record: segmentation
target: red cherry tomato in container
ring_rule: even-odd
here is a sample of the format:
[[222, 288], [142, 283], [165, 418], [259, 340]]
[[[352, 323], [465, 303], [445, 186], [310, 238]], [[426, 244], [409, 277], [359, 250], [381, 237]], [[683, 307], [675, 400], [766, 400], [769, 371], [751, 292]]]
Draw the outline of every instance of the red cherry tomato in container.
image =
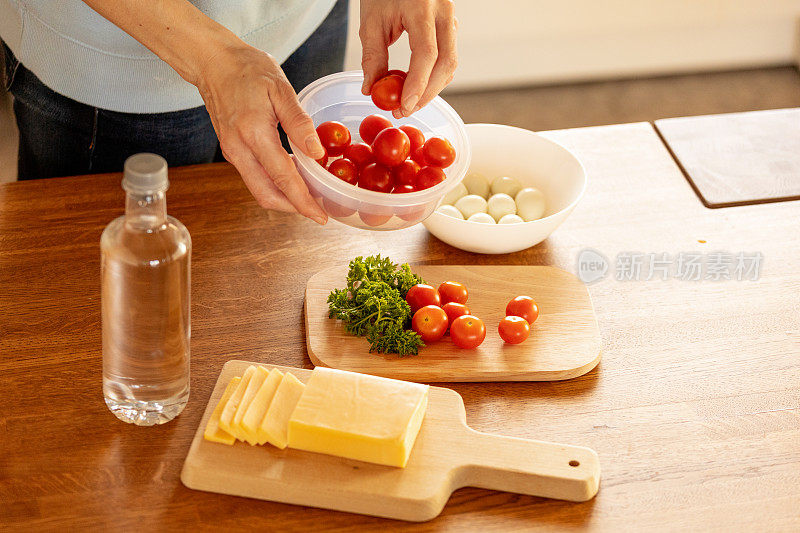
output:
[[425, 138], [422, 132], [417, 128], [413, 126], [409, 125], [403, 125], [398, 128], [406, 133], [409, 138], [411, 145], [411, 151], [412, 153], [417, 149], [421, 147], [425, 142]]
[[333, 121], [329, 121], [321, 124], [315, 129], [328, 156], [337, 156], [342, 154], [351, 141], [351, 136], [349, 131], [345, 125], [339, 122]]
[[407, 159], [392, 168], [392, 174], [396, 185], [407, 185], [413, 187], [416, 182], [416, 176], [420, 167], [413, 160]]
[[395, 185], [394, 189], [392, 191], [393, 194], [398, 194], [415, 192], [415, 190], [413, 186], [400, 184], [401, 185]]
[[436, 137], [433, 137], [425, 142], [423, 146], [423, 153], [428, 165], [444, 168], [448, 167], [454, 162], [456, 154], [454, 149], [448, 140]]
[[384, 166], [373, 162], [362, 169], [358, 181], [358, 186], [362, 188], [375, 191], [388, 193], [392, 190], [394, 185], [390, 170]]
[[506, 315], [511, 316], [517, 316], [525, 319], [530, 326], [535, 322], [539, 314], [538, 306], [532, 298], [528, 296], [517, 296], [508, 303], [506, 309]]
[[417, 173], [415, 183], [415, 188], [418, 190], [423, 190], [434, 186], [444, 181], [445, 175], [441, 168], [428, 166], [426, 167], [422, 167]]
[[358, 169], [360, 170], [369, 164], [375, 162], [371, 147], [367, 144], [362, 142], [363, 143], [353, 143], [347, 146], [343, 152], [343, 156], [353, 162]]
[[326, 154], [321, 158], [316, 160], [316, 162], [322, 166], [323, 168], [327, 168], [328, 155]]
[[428, 165], [424, 157], [423, 148], [419, 147], [411, 152], [411, 159], [417, 163], [421, 167], [428, 166]]
[[441, 302], [439, 294], [434, 287], [426, 284], [416, 284], [410, 288], [406, 295], [406, 302], [410, 305], [412, 313], [414, 313], [421, 308], [428, 305], [439, 306]]
[[450, 326], [450, 333], [453, 343], [460, 348], [470, 349], [475, 348], [481, 344], [484, 340], [486, 335], [486, 329], [482, 320], [472, 315], [467, 314], [460, 316], [453, 321]]
[[376, 162], [391, 167], [398, 165], [406, 160], [410, 152], [410, 142], [408, 136], [401, 130], [397, 128], [387, 128], [378, 133], [372, 144], [372, 149]]
[[447, 315], [451, 325], [455, 319], [463, 315], [469, 315], [470, 311], [468, 307], [462, 303], [452, 302], [447, 302], [442, 305], [442, 309], [444, 310]]
[[506, 343], [513, 344], [518, 344], [526, 340], [530, 333], [530, 325], [525, 319], [517, 316], [507, 316], [499, 322], [498, 331], [500, 336]]
[[438, 290], [442, 303], [457, 302], [455, 303], [466, 304], [468, 297], [468, 292], [466, 287], [460, 283], [452, 281], [445, 281], [438, 286]]
[[373, 227], [380, 226], [387, 222], [392, 216], [392, 214], [372, 213], [361, 211], [360, 210], [359, 215], [360, 219], [366, 224]]
[[354, 214], [357, 210], [347, 207], [327, 198], [323, 198], [323, 202], [322, 200], [324, 210], [331, 216], [335, 218], [344, 218]]
[[446, 313], [440, 307], [433, 305], [428, 305], [421, 308], [414, 313], [412, 320], [412, 329], [419, 334], [423, 341], [427, 343], [436, 341], [442, 338], [448, 327], [448, 319]]
[[334, 160], [329, 166], [328, 170], [330, 173], [342, 180], [353, 185], [356, 185], [358, 181], [358, 170], [355, 164], [351, 160], [344, 158]]
[[388, 119], [378, 114], [373, 114], [363, 119], [359, 127], [359, 135], [364, 143], [371, 144], [379, 132], [385, 129], [393, 126], [392, 122]]
[[401, 108], [401, 98], [404, 82], [404, 78], [398, 75], [392, 74], [385, 76], [374, 83], [370, 89], [370, 93], [373, 103], [382, 110], [390, 111]]

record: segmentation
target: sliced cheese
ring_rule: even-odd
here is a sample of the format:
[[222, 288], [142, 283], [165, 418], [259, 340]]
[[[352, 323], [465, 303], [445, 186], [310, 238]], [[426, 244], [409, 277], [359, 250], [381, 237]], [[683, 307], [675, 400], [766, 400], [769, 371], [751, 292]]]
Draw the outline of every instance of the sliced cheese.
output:
[[233, 421], [238, 407], [242, 400], [250, 380], [255, 372], [256, 366], [249, 366], [243, 375], [238, 385], [226, 403], [220, 416], [219, 426], [225, 431], [232, 435], [236, 436], [236, 431], [233, 425]]
[[289, 420], [288, 435], [289, 447], [391, 466], [405, 467], [423, 420], [427, 405], [429, 386], [322, 367], [315, 367], [305, 389]]
[[238, 406], [231, 424], [234, 430], [236, 436], [239, 440], [246, 441], [252, 445], [255, 445], [255, 433], [251, 434], [244, 429], [241, 424], [245, 414], [252, 402], [261, 386], [264, 382], [269, 374], [269, 370], [258, 365], [248, 384], [241, 401]]
[[204, 439], [210, 441], [231, 445], [236, 441], [235, 437], [219, 427], [220, 416], [228, 400], [231, 396], [241, 380], [241, 377], [233, 377], [227, 386], [207, 423], [204, 433]]
[[240, 424], [241, 429], [247, 436], [247, 442], [251, 444], [263, 444], [267, 442], [267, 435], [260, 428], [261, 424], [272, 401], [278, 387], [283, 377], [283, 373], [276, 369], [272, 369], [269, 373], [250, 404]]
[[286, 372], [283, 377], [277, 389], [260, 427], [260, 429], [266, 437], [266, 441], [281, 449], [286, 448], [288, 441], [287, 433], [289, 420], [299, 399], [303, 393], [305, 386], [292, 373]]

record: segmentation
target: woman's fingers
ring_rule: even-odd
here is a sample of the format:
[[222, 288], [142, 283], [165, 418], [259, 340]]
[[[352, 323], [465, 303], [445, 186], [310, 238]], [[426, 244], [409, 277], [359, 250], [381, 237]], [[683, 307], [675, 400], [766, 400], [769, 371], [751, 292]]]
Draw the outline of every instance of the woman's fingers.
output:
[[367, 20], [369, 16], [366, 12], [366, 10], [362, 10], [359, 34], [362, 46], [362, 68], [364, 75], [364, 81], [362, 87], [362, 94], [369, 95], [372, 84], [388, 72], [388, 47], [382, 25], [381, 20]]
[[252, 152], [245, 148], [235, 151], [222, 151], [225, 158], [237, 168], [244, 182], [257, 202], [264, 208], [287, 212], [297, 212], [295, 208], [285, 195], [274, 184], [263, 167], [256, 159]]
[[440, 13], [436, 23], [436, 36], [438, 48], [438, 57], [430, 76], [427, 87], [422, 95], [418, 104], [419, 108], [424, 107], [452, 81], [457, 65], [457, 46], [456, 42], [457, 28], [457, 21], [453, 13], [454, 8], [452, 2], [446, 2], [443, 6], [444, 12]]
[[272, 99], [275, 112], [289, 139], [305, 153], [314, 159], [319, 159], [325, 155], [325, 151], [317, 134], [312, 120], [299, 104], [296, 94], [287, 80], [277, 85], [275, 91], [277, 92]]
[[420, 2], [417, 10], [410, 14], [406, 29], [408, 33], [411, 56], [408, 73], [404, 85], [401, 101], [401, 110], [403, 116], [409, 116], [417, 109], [417, 105], [429, 83], [430, 76], [439, 54], [434, 13], [430, 6], [427, 2]]
[[327, 216], [318, 204], [312, 198], [304, 181], [299, 174], [290, 156], [283, 150], [277, 130], [270, 127], [251, 128], [251, 134], [248, 145], [253, 151], [254, 155], [276, 187], [280, 190], [299, 213], [324, 225], [327, 221]]

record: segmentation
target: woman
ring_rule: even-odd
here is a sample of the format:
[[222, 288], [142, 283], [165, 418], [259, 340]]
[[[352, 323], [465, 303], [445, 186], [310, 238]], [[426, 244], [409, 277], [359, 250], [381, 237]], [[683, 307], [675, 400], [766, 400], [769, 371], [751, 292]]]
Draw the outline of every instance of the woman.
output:
[[[6, 86], [15, 97], [14, 109], [20, 133], [19, 179], [26, 179], [121, 170], [125, 157], [146, 150], [163, 155], [171, 165], [211, 162], [218, 151], [236, 167], [253, 196], [265, 208], [298, 212], [324, 225], [328, 217], [313, 200], [281, 142], [277, 125], [311, 157], [318, 158], [324, 153], [310, 117], [299, 107], [295, 92], [316, 78], [342, 69], [347, 26], [347, 0], [167, 0], [148, 2], [137, 0], [0, 0], [0, 37], [4, 41]], [[360, 34], [365, 93], [387, 71], [388, 47], [406, 30], [412, 54], [398, 118], [412, 114], [439, 93], [452, 78], [456, 65], [456, 23], [452, 0], [361, 0]]]

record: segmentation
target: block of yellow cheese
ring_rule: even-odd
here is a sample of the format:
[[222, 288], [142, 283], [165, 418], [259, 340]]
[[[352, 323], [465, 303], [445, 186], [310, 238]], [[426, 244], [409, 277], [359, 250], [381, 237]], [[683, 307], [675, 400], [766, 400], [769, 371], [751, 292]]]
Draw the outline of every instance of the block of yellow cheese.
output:
[[241, 402], [250, 380], [254, 374], [256, 369], [255, 366], [249, 366], [246, 370], [236, 388], [226, 403], [220, 416], [219, 426], [225, 431], [235, 436], [237, 432], [233, 426], [233, 420], [239, 405]]
[[255, 433], [249, 434], [241, 424], [245, 414], [265, 380], [269, 374], [269, 370], [261, 366], [257, 366], [249, 382], [237, 409], [231, 424], [236, 436], [239, 440], [246, 441], [254, 446], [256, 437]]
[[232, 445], [236, 440], [234, 436], [219, 427], [220, 416], [228, 400], [231, 396], [241, 380], [241, 377], [234, 377], [228, 384], [213, 412], [207, 423], [204, 433], [204, 439], [209, 441]]
[[427, 405], [429, 386], [322, 367], [316, 367], [307, 383], [306, 388], [289, 421], [288, 435], [289, 447], [391, 466], [405, 467], [423, 420]]
[[271, 403], [277, 389], [283, 377], [283, 373], [276, 369], [272, 369], [269, 373], [250, 404], [241, 422], [240, 426], [248, 437], [247, 441], [251, 444], [264, 444], [267, 440], [267, 436], [260, 428], [262, 422]]
[[261, 424], [260, 429], [266, 437], [266, 441], [281, 449], [286, 448], [288, 440], [287, 433], [289, 420], [297, 403], [304, 391], [305, 385], [292, 374], [288, 372], [283, 376], [272, 401]]

